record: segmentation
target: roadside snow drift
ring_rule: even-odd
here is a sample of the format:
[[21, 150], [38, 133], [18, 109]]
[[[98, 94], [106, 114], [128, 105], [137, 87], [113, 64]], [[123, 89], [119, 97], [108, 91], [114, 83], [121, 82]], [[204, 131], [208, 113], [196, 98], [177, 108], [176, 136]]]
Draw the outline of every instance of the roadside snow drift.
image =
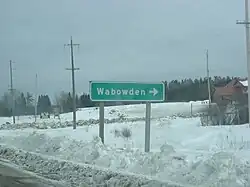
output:
[[[250, 145], [250, 129], [246, 125], [238, 126], [213, 126], [202, 127], [199, 117], [190, 117], [191, 113], [200, 112], [207, 106], [197, 102], [198, 110], [193, 105], [190, 113], [190, 103], [153, 104], [151, 124], [151, 153], [143, 152], [145, 143], [144, 133], [145, 129], [145, 105], [118, 106], [105, 108], [105, 146], [101, 143], [98, 137], [98, 108], [92, 108], [84, 109], [77, 112], [78, 120], [78, 126], [76, 130], [72, 130], [71, 113], [63, 114], [61, 120], [52, 119], [40, 120], [35, 123], [30, 119], [14, 125], [7, 123], [0, 127], [0, 144], [7, 146], [0, 147], [1, 156], [29, 170], [51, 179], [64, 180], [74, 187], [82, 183], [83, 187], [91, 186], [95, 187], [99, 184], [104, 187], [141, 186], [154, 187], [162, 183], [158, 181], [151, 182], [150, 178], [162, 181], [167, 179], [166, 185], [200, 187], [245, 187], [250, 186]], [[127, 172], [135, 174], [119, 174], [118, 172]], [[167, 181], [173, 181], [181, 185], [171, 184]], [[145, 177], [138, 176], [139, 174]]]
[[102, 169], [88, 165], [80, 164], [75, 163], [63, 160], [54, 160], [56, 159], [46, 157], [41, 155], [12, 148], [10, 148], [4, 145], [0, 145], [0, 153], [1, 157], [10, 161], [22, 167], [27, 170], [43, 176], [47, 178], [60, 181], [63, 180], [67, 182], [67, 187], [106, 187], [104, 186], [111, 187], [183, 187], [180, 185], [168, 182], [162, 182], [150, 179], [142, 176], [138, 176], [130, 174], [125, 174], [113, 172], [108, 170]]
[[[244, 187], [250, 185], [250, 165], [248, 161], [237, 156], [236, 151], [230, 152], [225, 151], [209, 152], [202, 151], [198, 155], [194, 150], [193, 154], [196, 154], [196, 158], [192, 160], [185, 155], [178, 152], [172, 146], [167, 144], [163, 144], [158, 152], [144, 153], [137, 149], [115, 149], [101, 143], [99, 138], [97, 137], [90, 142], [71, 140], [64, 136], [52, 137], [34, 132], [27, 137], [19, 136], [4, 140], [9, 144], [31, 152], [18, 151], [11, 149], [6, 152], [6, 147], [0, 154], [4, 158], [8, 159], [21, 166], [29, 165], [27, 169], [37, 173], [43, 173], [50, 174], [51, 179], [65, 179], [75, 185], [74, 181], [81, 181], [73, 177], [72, 181], [65, 176], [75, 172], [79, 174], [79, 170], [75, 171], [72, 167], [67, 165], [67, 169], [57, 165], [49, 164], [45, 168], [46, 163], [36, 161], [41, 159], [39, 154], [44, 155], [44, 159], [49, 156], [78, 163], [94, 165], [92, 167], [88, 166], [88, 170], [84, 170], [85, 173], [95, 173], [97, 167], [107, 168], [107, 170], [101, 168], [101, 172], [110, 170], [114, 171], [131, 172], [137, 174], [141, 174], [153, 177], [158, 180], [165, 180], [174, 181], [184, 186], [221, 187], [227, 186], [232, 187]], [[26, 155], [35, 155], [38, 157], [29, 157]], [[84, 179], [87, 174], [81, 175]], [[53, 176], [55, 172], [57, 173], [55, 178]], [[134, 179], [126, 179], [130, 181], [134, 181]], [[116, 187], [123, 184], [119, 183]], [[85, 183], [90, 184], [88, 180]], [[62, 169], [54, 169], [58, 167]], [[90, 168], [94, 168], [93, 172]], [[123, 179], [118, 179], [124, 182]], [[36, 152], [38, 154], [31, 153]], [[35, 169], [39, 168], [42, 170]]]
[[52, 180], [46, 179], [42, 177], [38, 176], [33, 173], [25, 171], [21, 169], [15, 165], [11, 163], [6, 160], [0, 159], [0, 186], [3, 187], [68, 187], [68, 185]]

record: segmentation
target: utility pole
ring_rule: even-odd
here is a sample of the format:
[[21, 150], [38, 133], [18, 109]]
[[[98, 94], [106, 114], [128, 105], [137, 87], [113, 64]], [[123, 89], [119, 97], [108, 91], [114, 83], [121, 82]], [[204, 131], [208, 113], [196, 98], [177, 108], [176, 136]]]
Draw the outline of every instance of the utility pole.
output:
[[38, 82], [37, 73], [35, 76], [35, 123], [37, 120], [37, 105], [38, 101], [37, 98], [38, 100], [37, 96]]
[[209, 108], [211, 104], [211, 87], [210, 82], [209, 67], [208, 53], [208, 49], [206, 52], [206, 63], [207, 77], [207, 83], [208, 89], [209, 103]]
[[71, 68], [66, 68], [66, 70], [71, 70], [72, 74], [72, 91], [73, 107], [73, 129], [76, 129], [76, 101], [75, 84], [75, 71], [78, 70], [79, 70], [79, 68], [75, 68], [74, 63], [74, 55], [73, 48], [74, 46], [78, 46], [81, 44], [73, 44], [72, 36], [71, 35], [70, 44], [65, 44], [65, 46], [70, 46], [71, 60]]
[[[245, 25], [246, 43], [246, 54], [247, 64], [248, 80], [248, 85], [250, 81], [250, 51], [249, 38], [250, 40], [249, 35], [249, 23], [250, 25], [249, 18], [249, 12], [248, 7], [249, 5], [248, 0], [245, 0], [245, 20], [241, 21], [236, 20], [236, 24], [243, 24]], [[248, 91], [247, 89], [248, 95], [248, 111], [249, 125], [250, 127], [250, 96], [249, 85], [248, 87]]]
[[13, 124], [15, 124], [15, 98], [13, 84], [13, 70], [12, 63], [14, 63], [10, 60], [9, 64], [10, 72], [10, 88], [12, 100], [12, 110]]

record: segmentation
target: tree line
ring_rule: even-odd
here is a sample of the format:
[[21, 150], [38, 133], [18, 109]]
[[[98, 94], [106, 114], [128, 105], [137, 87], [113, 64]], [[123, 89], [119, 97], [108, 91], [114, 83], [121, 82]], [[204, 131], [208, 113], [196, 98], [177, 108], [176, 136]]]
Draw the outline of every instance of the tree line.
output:
[[[208, 99], [208, 93], [207, 78], [201, 78], [199, 79], [186, 79], [180, 80], [164, 81], [166, 92], [166, 97], [165, 102], [186, 102], [191, 101], [204, 100]], [[37, 98], [37, 114], [44, 112], [52, 113], [54, 108], [59, 108], [60, 112], [63, 113], [72, 112], [73, 108], [72, 107], [73, 100], [71, 92], [62, 92], [55, 97], [55, 101], [53, 105], [49, 95], [39, 95]], [[15, 104], [15, 116], [28, 115], [35, 115], [35, 110], [36, 100], [34, 94], [28, 92], [24, 92], [14, 91]], [[12, 116], [12, 96], [9, 92], [5, 92], [0, 101], [0, 116]], [[77, 108], [81, 108], [98, 106], [98, 103], [91, 101], [89, 94], [84, 93], [80, 95], [76, 95], [76, 104]], [[217, 76], [210, 78], [211, 90], [211, 96], [214, 91], [214, 87], [224, 86], [236, 77], [224, 77]], [[133, 104], [136, 102], [106, 102], [105, 104], [106, 106], [122, 104]]]

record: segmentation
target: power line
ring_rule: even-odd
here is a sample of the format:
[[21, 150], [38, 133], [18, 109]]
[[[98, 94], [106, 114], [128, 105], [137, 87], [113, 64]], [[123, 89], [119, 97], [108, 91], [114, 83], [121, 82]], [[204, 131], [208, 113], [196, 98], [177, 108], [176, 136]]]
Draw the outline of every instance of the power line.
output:
[[12, 68], [13, 61], [10, 60], [9, 64], [10, 72], [10, 88], [12, 100], [12, 110], [13, 124], [15, 124], [15, 98], [13, 84], [13, 66]]
[[72, 74], [72, 93], [73, 97], [72, 95], [73, 103], [73, 129], [76, 129], [76, 101], [75, 84], [75, 71], [78, 70], [79, 70], [79, 68], [75, 68], [74, 63], [74, 55], [73, 48], [74, 46], [78, 46], [78, 48], [80, 44], [73, 44], [72, 36], [71, 35], [70, 44], [66, 44], [63, 46], [70, 46], [71, 58], [71, 68], [66, 68], [66, 70], [71, 70]]

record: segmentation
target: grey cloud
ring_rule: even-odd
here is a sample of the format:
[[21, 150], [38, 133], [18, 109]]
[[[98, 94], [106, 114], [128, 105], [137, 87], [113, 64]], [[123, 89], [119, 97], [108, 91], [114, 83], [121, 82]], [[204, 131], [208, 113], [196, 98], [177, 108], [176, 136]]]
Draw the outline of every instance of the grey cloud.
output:
[[218, 1], [214, 0], [207, 1], [203, 0], [180, 0], [176, 1], [170, 0], [139, 0], [135, 1], [129, 0], [124, 1], [110, 0], [103, 1], [97, 0], [56, 0], [52, 1], [46, 0], [41, 1], [35, 0], [2, 0], [0, 8], [0, 21], [1, 25], [0, 36], [1, 65], [0, 76], [4, 83], [0, 85], [0, 91], [6, 91], [9, 81], [8, 68], [8, 61], [12, 59], [17, 62], [15, 66], [15, 84], [17, 88], [25, 90], [34, 91], [34, 80], [36, 71], [39, 76], [39, 91], [51, 94], [63, 90], [70, 90], [70, 72], [65, 71], [65, 67], [70, 67], [69, 48], [64, 48], [64, 44], [69, 42], [69, 37], [73, 35], [74, 42], [81, 44], [80, 48], [75, 50], [76, 66], [82, 69], [76, 73], [77, 83], [77, 92], [88, 91], [88, 80], [151, 80], [155, 81], [165, 79], [169, 80], [177, 78], [205, 76], [205, 50], [209, 48], [211, 72], [212, 75], [233, 75], [246, 76], [244, 26], [235, 24], [236, 19], [244, 19], [244, 1], [222, 0]]

